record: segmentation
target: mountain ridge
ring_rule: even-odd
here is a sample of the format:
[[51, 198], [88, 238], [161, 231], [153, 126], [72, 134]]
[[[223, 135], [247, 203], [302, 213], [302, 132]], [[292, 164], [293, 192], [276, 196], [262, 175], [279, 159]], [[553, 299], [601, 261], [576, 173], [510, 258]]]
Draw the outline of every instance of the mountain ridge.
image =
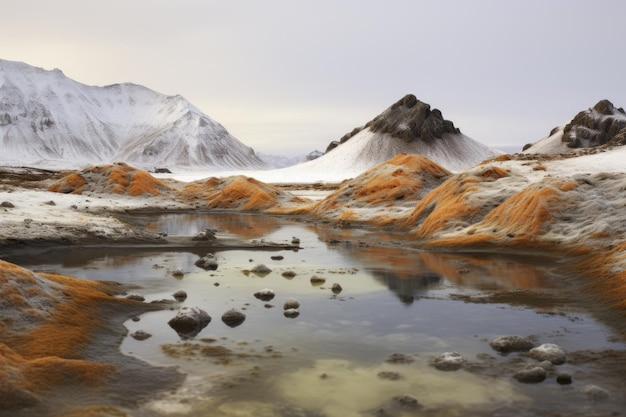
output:
[[19, 62], [0, 60], [0, 148], [5, 162], [31, 163], [88, 164], [122, 161], [142, 167], [169, 166], [173, 165], [194, 168], [254, 168], [259, 169], [267, 167], [253, 150], [231, 135], [223, 126], [212, 119], [180, 95], [164, 95], [141, 85], [130, 83], [113, 84], [101, 87], [86, 85], [66, 77], [60, 69], [47, 70]]

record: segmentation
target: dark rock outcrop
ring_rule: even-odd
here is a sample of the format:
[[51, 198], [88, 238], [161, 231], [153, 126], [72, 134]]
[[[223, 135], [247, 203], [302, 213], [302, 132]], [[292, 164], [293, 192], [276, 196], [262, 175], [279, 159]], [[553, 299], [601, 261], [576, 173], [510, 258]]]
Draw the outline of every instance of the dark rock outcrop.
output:
[[345, 135], [338, 141], [334, 141], [329, 144], [326, 150], [328, 152], [347, 141], [364, 129], [369, 128], [372, 132], [386, 134], [403, 140], [408, 143], [420, 140], [426, 142], [432, 142], [447, 133], [457, 134], [461, 131], [454, 126], [453, 122], [444, 119], [440, 110], [431, 108], [429, 104], [420, 101], [412, 94], [408, 94], [365, 125], [354, 129]]
[[569, 148], [586, 148], [599, 146], [607, 144], [618, 145], [622, 145], [626, 144], [626, 112], [621, 108], [615, 108], [613, 104], [608, 100], [601, 100], [594, 107], [579, 113], [564, 127], [562, 141], [566, 143]]

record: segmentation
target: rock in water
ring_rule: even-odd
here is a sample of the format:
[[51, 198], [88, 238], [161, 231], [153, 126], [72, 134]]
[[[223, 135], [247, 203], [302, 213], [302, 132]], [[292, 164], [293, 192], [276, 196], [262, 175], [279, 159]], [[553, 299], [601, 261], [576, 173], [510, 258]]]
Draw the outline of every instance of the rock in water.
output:
[[522, 336], [513, 335], [511, 336], [505, 336], [499, 337], [493, 340], [489, 343], [492, 348], [493, 349], [501, 353], [520, 352], [528, 351], [534, 347], [534, 343], [529, 339]]
[[275, 296], [275, 294], [273, 290], [266, 288], [257, 292], [253, 295], [258, 299], [264, 301], [268, 301], [272, 300]]
[[300, 306], [300, 302], [297, 300], [293, 298], [288, 298], [284, 303], [284, 310], [293, 309], [298, 309]]
[[455, 352], [445, 352], [434, 360], [433, 364], [436, 369], [444, 371], [455, 371], [461, 368], [465, 362], [465, 360], [459, 353]]
[[514, 378], [520, 382], [525, 383], [538, 383], [543, 381], [546, 379], [547, 373], [545, 369], [537, 366], [538, 367], [533, 367], [526, 369], [521, 370], [514, 374]]
[[245, 321], [246, 317], [244, 313], [239, 310], [235, 309], [230, 309], [223, 314], [221, 318], [226, 325], [230, 327], [236, 327], [240, 325]]
[[212, 253], [208, 253], [203, 257], [199, 259], [195, 262], [195, 265], [205, 270], [215, 270], [219, 267], [217, 261]]
[[555, 344], [548, 343], [532, 349], [529, 352], [531, 357], [539, 361], [549, 361], [553, 364], [557, 365], [565, 363], [566, 359], [566, 355], [563, 349], [559, 346]]
[[190, 338], [194, 337], [205, 327], [211, 322], [211, 317], [207, 312], [197, 307], [191, 307], [185, 306], [178, 311], [175, 317], [168, 322], [169, 326], [175, 330], [181, 338]]

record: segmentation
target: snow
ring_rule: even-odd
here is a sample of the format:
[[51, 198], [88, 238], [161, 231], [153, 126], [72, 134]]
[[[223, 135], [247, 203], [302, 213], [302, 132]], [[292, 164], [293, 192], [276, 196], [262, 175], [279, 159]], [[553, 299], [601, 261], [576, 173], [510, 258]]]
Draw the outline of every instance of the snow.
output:
[[229, 134], [225, 128], [195, 107], [181, 96], [167, 96], [138, 85], [129, 83], [98, 87], [84, 85], [65, 77], [60, 70], [48, 71], [22, 63], [0, 60], [0, 76], [3, 80], [0, 90], [0, 117], [10, 117], [11, 123], [0, 123], [0, 161], [7, 165], [35, 165], [42, 167], [82, 168], [86, 165], [122, 161], [146, 169], [171, 166], [237, 168], [249, 167], [262, 168], [266, 165], [255, 155], [254, 151]]
[[172, 178], [186, 182], [212, 177], [221, 177], [235, 175], [245, 175], [267, 183], [297, 183], [301, 184], [320, 183], [337, 183], [357, 176], [377, 165], [388, 160], [401, 153], [414, 154], [422, 154], [450, 171], [457, 172], [472, 166], [485, 159], [501, 154], [501, 152], [483, 145], [464, 135], [446, 135], [432, 143], [408, 142], [387, 135], [375, 133], [368, 129], [364, 129], [349, 140], [331, 151], [316, 159], [285, 168], [272, 170], [186, 170], [180, 169], [171, 174], [157, 174], [157, 178]]

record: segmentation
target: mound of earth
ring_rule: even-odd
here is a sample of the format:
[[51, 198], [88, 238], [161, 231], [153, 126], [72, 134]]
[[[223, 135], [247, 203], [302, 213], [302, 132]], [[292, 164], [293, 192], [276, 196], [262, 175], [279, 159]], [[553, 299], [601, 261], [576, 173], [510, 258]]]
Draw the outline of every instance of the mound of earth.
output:
[[421, 155], [412, 155], [400, 154], [388, 161], [382, 163], [351, 180], [344, 181], [338, 189], [322, 200], [311, 204], [279, 210], [273, 210], [272, 213], [285, 214], [307, 214], [319, 218], [330, 219], [343, 222], [355, 222], [372, 221], [377, 211], [384, 208], [384, 214], [380, 216], [379, 222], [387, 222], [391, 221], [394, 209], [400, 210], [412, 207], [427, 193], [441, 184], [452, 173]]
[[90, 167], [79, 172], [73, 172], [51, 185], [48, 190], [52, 192], [81, 194], [85, 192], [98, 193], [102, 194], [111, 193], [122, 195], [137, 196], [156, 196], [172, 191], [170, 187], [147, 172], [130, 166], [124, 163], [116, 163], [111, 165], [107, 165]]
[[207, 180], [187, 184], [180, 193], [183, 199], [190, 201], [200, 201], [201, 205], [209, 208], [232, 209], [247, 211], [263, 211], [282, 204], [293, 204], [302, 203], [307, 201], [279, 188], [245, 176], [233, 176], [224, 178], [217, 178], [213, 177]]

